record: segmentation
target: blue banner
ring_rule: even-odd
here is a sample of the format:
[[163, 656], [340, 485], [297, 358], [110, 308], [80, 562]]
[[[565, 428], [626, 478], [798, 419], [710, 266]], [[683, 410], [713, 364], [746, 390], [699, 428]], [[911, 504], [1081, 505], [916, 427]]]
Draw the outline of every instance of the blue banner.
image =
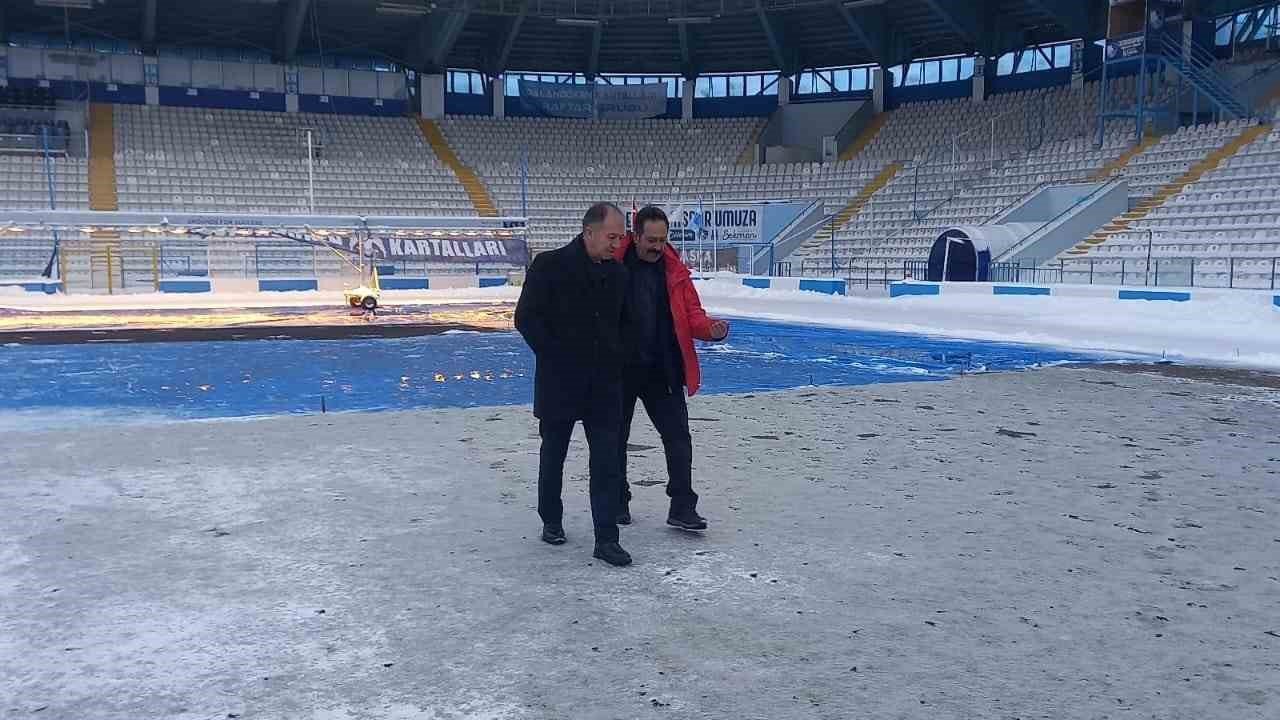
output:
[[595, 117], [594, 96], [594, 86], [547, 82], [537, 82], [520, 79], [519, 84], [520, 96], [525, 106], [549, 117], [590, 119]]
[[660, 116], [666, 113], [666, 85], [662, 83], [631, 85], [583, 85], [532, 81], [521, 79], [519, 83], [520, 96], [526, 107], [548, 117], [593, 119], [642, 119]]
[[663, 83], [627, 85], [595, 85], [595, 98], [596, 116], [601, 119], [643, 119], [656, 117], [666, 113], [666, 94], [667, 86]]
[[1144, 31], [1107, 40], [1105, 58], [1107, 63], [1124, 61], [1134, 59], [1145, 52], [1146, 36]]

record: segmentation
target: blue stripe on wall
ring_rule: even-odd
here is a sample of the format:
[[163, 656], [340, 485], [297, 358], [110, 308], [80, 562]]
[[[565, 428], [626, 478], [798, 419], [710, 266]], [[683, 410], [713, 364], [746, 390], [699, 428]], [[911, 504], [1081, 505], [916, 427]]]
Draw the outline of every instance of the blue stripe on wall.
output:
[[837, 280], [824, 280], [802, 279], [799, 282], [799, 290], [822, 293], [832, 295], [846, 295], [846, 282]]
[[1015, 295], [1048, 296], [1052, 294], [1050, 288], [1044, 287], [1010, 286], [1002, 286], [998, 285], [993, 287], [993, 295]]
[[159, 291], [165, 293], [200, 293], [211, 292], [212, 289], [210, 280], [161, 280], [159, 283]]
[[1123, 300], [1140, 300], [1185, 302], [1191, 300], [1191, 293], [1187, 292], [1151, 291], [1129, 290], [1120, 290], [1118, 294], [1118, 299]]
[[158, 89], [159, 103], [166, 106], [172, 106], [256, 110], [285, 112], [285, 97], [283, 93], [258, 92], [258, 98], [251, 97], [251, 91], [202, 88], [190, 88], [171, 86], [160, 86]]
[[429, 289], [429, 278], [393, 277], [382, 277], [380, 272], [379, 283], [381, 288], [387, 290], [425, 290]]
[[742, 282], [744, 286], [760, 289], [770, 289], [770, 280], [767, 278], [744, 278]]
[[33, 292], [49, 294], [54, 294], [60, 289], [60, 281], [52, 281], [48, 282], [31, 282], [9, 283], [0, 283], [0, 287], [19, 287], [28, 292]]
[[479, 287], [481, 288], [505, 286], [509, 283], [506, 277], [479, 277]]
[[904, 283], [895, 283], [890, 286], [890, 298], [906, 296], [935, 296], [940, 295], [940, 286], [936, 284]]
[[1273, 303], [1276, 307], [1280, 307], [1280, 295], [1278, 295], [1273, 297]]
[[313, 291], [317, 289], [318, 284], [316, 279], [259, 279], [259, 291], [263, 292], [274, 291]]

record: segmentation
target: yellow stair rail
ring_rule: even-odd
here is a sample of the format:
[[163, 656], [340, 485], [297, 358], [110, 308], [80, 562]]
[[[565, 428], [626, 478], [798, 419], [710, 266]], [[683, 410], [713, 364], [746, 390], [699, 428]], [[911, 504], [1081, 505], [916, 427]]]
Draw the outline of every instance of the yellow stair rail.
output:
[[833, 221], [823, 226], [815, 235], [811, 242], [816, 243], [826, 243], [830, 241], [835, 231], [843, 227], [855, 218], [869, 202], [874, 194], [885, 187], [903, 168], [902, 163], [894, 162], [887, 165], [852, 199], [835, 215]]
[[90, 149], [88, 171], [90, 209], [97, 211], [114, 211], [119, 209], [117, 188], [116, 171], [114, 161], [114, 127], [113, 108], [110, 104], [92, 103], [90, 107], [89, 119], [90, 129]]
[[855, 140], [840, 153], [838, 160], [845, 161], [853, 159], [871, 143], [887, 123], [890, 117], [890, 112], [883, 112], [875, 115], [859, 134]]
[[1131, 209], [1091, 235], [1066, 253], [1070, 255], [1086, 255], [1093, 248], [1106, 242], [1112, 235], [1126, 230], [1139, 220], [1143, 219], [1178, 195], [1189, 185], [1197, 181], [1248, 145], [1270, 133], [1273, 128], [1269, 125], [1257, 125], [1249, 128], [1223, 146], [1211, 152], [1181, 175], [1161, 188], [1150, 198], [1139, 202]]
[[462, 162], [453, 151], [437, 124], [432, 120], [419, 117], [418, 122], [421, 131], [437, 157], [452, 170], [469, 197], [478, 215], [485, 217], [497, 217], [498, 213], [496, 205], [485, 185], [473, 170]]

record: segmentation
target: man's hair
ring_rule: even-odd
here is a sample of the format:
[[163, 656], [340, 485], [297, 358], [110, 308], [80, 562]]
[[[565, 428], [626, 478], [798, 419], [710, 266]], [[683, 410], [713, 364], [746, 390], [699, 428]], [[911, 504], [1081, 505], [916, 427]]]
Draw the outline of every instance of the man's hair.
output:
[[639, 210], [634, 217], [632, 223], [634, 234], [638, 237], [644, 234], [646, 222], [654, 221], [660, 221], [669, 227], [670, 225], [667, 215], [662, 209], [656, 206], [647, 206]]
[[623, 214], [619, 207], [613, 203], [607, 202], [599, 202], [590, 206], [583, 217], [582, 226], [584, 228], [604, 222], [610, 212], [615, 212], [622, 216]]

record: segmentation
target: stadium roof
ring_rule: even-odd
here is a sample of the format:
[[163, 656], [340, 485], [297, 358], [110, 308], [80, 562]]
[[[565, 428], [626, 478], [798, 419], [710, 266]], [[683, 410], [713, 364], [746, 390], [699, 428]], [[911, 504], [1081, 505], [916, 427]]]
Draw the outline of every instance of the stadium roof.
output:
[[[1104, 35], [1106, 0], [5, 0], [0, 3], [0, 30], [106, 36], [151, 48], [158, 45], [241, 46], [257, 48], [284, 62], [300, 55], [374, 55], [420, 70], [467, 68], [494, 74], [506, 69], [556, 72], [697, 74], [820, 67], [874, 63], [894, 65], [911, 58], [979, 52], [992, 56], [1029, 45]], [[1199, 0], [1201, 15], [1230, 12], [1258, 4], [1256, 0]]]

